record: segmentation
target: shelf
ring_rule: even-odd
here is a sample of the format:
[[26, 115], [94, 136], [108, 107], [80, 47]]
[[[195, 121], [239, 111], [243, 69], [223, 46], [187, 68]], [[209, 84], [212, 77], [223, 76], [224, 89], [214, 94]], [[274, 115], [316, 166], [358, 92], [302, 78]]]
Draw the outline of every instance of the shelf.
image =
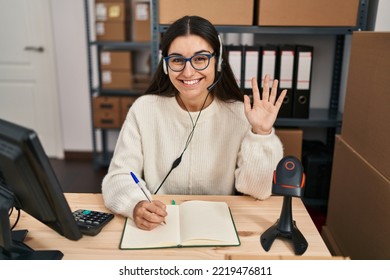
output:
[[275, 123], [275, 127], [296, 127], [294, 126], [303, 127], [321, 127], [325, 128], [334, 127], [334, 128], [341, 127], [342, 119], [342, 115], [340, 112], [335, 116], [329, 116], [329, 109], [310, 109], [309, 118], [278, 118]]
[[[327, 35], [335, 37], [335, 52], [333, 61], [328, 62], [333, 65], [333, 70], [330, 101], [329, 102], [329, 108], [321, 109], [310, 109], [309, 118], [278, 118], [275, 123], [275, 127], [323, 128], [321, 129], [327, 129], [328, 136], [327, 145], [332, 147], [334, 139], [334, 134], [337, 129], [341, 128], [342, 120], [342, 115], [338, 110], [338, 104], [342, 72], [344, 48], [344, 41], [347, 36], [358, 30], [366, 30], [366, 25], [368, 10], [368, 0], [360, 0], [359, 8], [356, 26], [342, 27], [321, 27], [271, 26], [257, 26], [253, 25], [243, 26], [239, 26], [215, 25], [216, 28], [219, 33], [245, 33], [271, 35], [309, 35], [307, 36]], [[88, 64], [90, 88], [91, 97], [97, 94], [104, 96], [130, 96], [134, 97], [142, 95], [146, 89], [112, 90], [102, 89], [100, 86], [96, 87], [96, 83], [93, 83], [92, 77], [95, 70], [92, 66], [92, 57], [97, 55], [91, 52], [92, 47], [98, 50], [117, 51], [123, 50], [140, 51], [150, 51], [151, 55], [151, 73], [155, 72], [160, 61], [159, 47], [160, 35], [168, 29], [169, 25], [160, 25], [158, 13], [158, 0], [150, 0], [151, 39], [152, 38], [150, 42], [135, 42], [127, 41], [123, 42], [113, 41], [94, 41], [90, 40], [89, 0], [84, 0], [86, 13], [86, 22], [88, 54]], [[102, 129], [93, 127], [93, 139], [94, 162], [95, 166], [108, 166], [112, 157], [112, 153], [107, 146], [107, 132], [111, 130], [119, 130], [117, 129]], [[97, 151], [96, 137], [94, 134], [99, 129], [101, 133], [102, 151]], [[308, 204], [314, 202], [307, 200]]]
[[92, 46], [96, 46], [100, 47], [105, 50], [141, 50], [150, 49], [151, 47], [151, 43], [149, 42], [132, 42], [128, 41], [124, 42], [110, 41], [95, 41], [88, 43]]
[[[353, 31], [358, 30], [358, 27], [294, 27], [274, 26], [270, 27], [252, 26], [227, 26], [217, 25], [216, 28], [220, 33], [243, 33], [266, 34], [284, 34], [305, 35], [303, 34], [312, 35], [339, 35], [352, 34]], [[168, 29], [169, 25], [159, 25], [159, 32], [164, 33]]]
[[137, 97], [141, 95], [145, 92], [146, 89], [145, 88], [141, 89], [135, 89], [123, 90], [105, 89], [95, 88], [94, 87], [93, 92], [99, 93], [99, 96], [128, 96]]

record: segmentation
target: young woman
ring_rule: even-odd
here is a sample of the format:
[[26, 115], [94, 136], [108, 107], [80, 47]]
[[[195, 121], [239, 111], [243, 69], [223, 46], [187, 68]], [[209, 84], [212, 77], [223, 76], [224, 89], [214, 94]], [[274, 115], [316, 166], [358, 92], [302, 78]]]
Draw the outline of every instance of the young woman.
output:
[[102, 192], [106, 206], [114, 212], [134, 219], [135, 224], [142, 229], [151, 230], [163, 222], [167, 214], [163, 203], [157, 200], [149, 202], [130, 176], [130, 172], [135, 173], [151, 193], [174, 194], [230, 195], [237, 191], [262, 200], [271, 196], [273, 170], [283, 155], [282, 145], [273, 128], [274, 123], [286, 92], [282, 91], [280, 97], [276, 99], [277, 80], [269, 89], [269, 76], [265, 77], [263, 90], [261, 99], [256, 79], [252, 79], [253, 95], [253, 105], [248, 97], [242, 94], [237, 85], [219, 36], [214, 26], [208, 20], [194, 16], [185, 16], [172, 24], [164, 34], [161, 42], [162, 58], [146, 94], [138, 98], [129, 111], [120, 133], [108, 172], [102, 183]]

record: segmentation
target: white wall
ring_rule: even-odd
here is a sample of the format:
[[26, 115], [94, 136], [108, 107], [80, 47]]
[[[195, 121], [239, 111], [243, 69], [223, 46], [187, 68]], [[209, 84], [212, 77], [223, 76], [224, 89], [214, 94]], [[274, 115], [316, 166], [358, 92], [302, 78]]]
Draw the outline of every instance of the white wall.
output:
[[376, 18], [375, 27], [374, 31], [390, 31], [390, 1], [388, 0], [378, 0], [378, 6]]
[[56, 53], [58, 88], [60, 101], [63, 135], [64, 151], [92, 151], [92, 139], [91, 112], [89, 94], [87, 58], [87, 49], [86, 32], [84, 10], [84, 1], [80, 0], [59, 0], [55, 1], [51, 1], [53, 28]]

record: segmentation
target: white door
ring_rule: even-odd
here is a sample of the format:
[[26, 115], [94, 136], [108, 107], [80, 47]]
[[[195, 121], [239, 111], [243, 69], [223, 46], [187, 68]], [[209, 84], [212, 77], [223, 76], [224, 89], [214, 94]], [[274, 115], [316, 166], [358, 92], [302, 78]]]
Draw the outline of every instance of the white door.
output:
[[52, 28], [50, 13], [50, 0], [0, 0], [0, 118], [34, 129], [37, 133], [48, 156], [63, 158], [62, 138], [61, 134], [59, 100], [56, 82], [55, 63], [53, 44]]

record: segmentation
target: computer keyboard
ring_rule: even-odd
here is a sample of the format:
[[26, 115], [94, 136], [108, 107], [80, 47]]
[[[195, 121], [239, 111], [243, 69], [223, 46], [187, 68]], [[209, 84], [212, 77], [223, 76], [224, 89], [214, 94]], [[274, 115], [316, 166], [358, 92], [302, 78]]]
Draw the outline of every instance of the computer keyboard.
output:
[[114, 218], [114, 214], [90, 210], [83, 209], [79, 209], [75, 211], [74, 210], [73, 215], [80, 230], [83, 234], [93, 236], [97, 235], [102, 229], [106, 225]]

